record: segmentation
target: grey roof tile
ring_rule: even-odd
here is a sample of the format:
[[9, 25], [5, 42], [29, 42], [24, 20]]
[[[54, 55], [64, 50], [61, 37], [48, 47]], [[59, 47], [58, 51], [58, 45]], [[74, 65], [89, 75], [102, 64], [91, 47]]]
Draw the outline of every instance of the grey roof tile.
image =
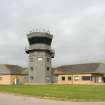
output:
[[89, 63], [85, 64], [80, 64], [70, 65], [66, 65], [58, 67], [55, 69], [54, 70], [54, 74], [69, 74], [82, 73], [104, 73], [105, 75], [105, 64], [97, 63]]
[[0, 64], [0, 75], [5, 74], [27, 74], [23, 71], [26, 69], [22, 67], [17, 65], [4, 64]]

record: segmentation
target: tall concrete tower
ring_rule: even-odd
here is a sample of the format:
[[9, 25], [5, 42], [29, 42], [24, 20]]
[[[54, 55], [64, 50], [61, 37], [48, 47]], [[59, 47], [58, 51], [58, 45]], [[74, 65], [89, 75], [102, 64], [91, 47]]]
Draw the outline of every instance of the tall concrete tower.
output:
[[54, 52], [51, 48], [51, 44], [53, 36], [54, 35], [49, 34], [51, 33], [45, 32], [32, 32], [27, 35], [29, 43], [29, 47], [26, 51], [27, 54], [29, 54], [29, 83], [35, 84], [39, 84], [52, 83], [52, 74], [51, 59], [54, 58]]

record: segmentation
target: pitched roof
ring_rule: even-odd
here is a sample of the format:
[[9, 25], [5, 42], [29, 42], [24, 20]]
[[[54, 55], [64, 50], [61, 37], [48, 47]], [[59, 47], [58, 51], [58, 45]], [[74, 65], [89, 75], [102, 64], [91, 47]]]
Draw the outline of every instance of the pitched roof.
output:
[[55, 69], [54, 70], [54, 74], [71, 74], [84, 73], [100, 73], [105, 74], [105, 64], [97, 63], [89, 63], [85, 64], [80, 64], [70, 65], [66, 65], [58, 67]]
[[23, 74], [23, 75], [27, 73], [24, 73], [25, 68], [22, 67], [17, 65], [4, 64], [0, 64], [0, 75], [5, 74]]

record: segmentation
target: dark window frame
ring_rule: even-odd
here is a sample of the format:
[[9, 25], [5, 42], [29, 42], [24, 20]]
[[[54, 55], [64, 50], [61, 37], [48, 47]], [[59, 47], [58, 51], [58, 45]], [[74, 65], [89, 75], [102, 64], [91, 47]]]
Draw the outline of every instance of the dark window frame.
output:
[[43, 44], [51, 45], [52, 39], [46, 37], [42, 37], [38, 36], [37, 37], [33, 37], [28, 39], [30, 44], [30, 45], [35, 44], [40, 44], [38, 43]]
[[66, 76], [62, 76], [62, 81], [65, 81], [66, 78], [64, 77]]
[[71, 81], [72, 80], [71, 76], [68, 76], [68, 80]]
[[49, 69], [51, 68], [47, 67], [47, 71], [51, 70]]
[[92, 77], [90, 76], [82, 76], [82, 80], [87, 81], [92, 80]]

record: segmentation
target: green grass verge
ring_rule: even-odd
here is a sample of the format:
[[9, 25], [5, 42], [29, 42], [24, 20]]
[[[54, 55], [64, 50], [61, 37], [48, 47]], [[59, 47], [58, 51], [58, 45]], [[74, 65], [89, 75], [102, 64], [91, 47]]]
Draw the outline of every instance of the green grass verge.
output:
[[63, 100], [78, 101], [105, 101], [105, 85], [21, 85], [19, 86], [0, 86], [0, 92], [14, 93], [17, 94], [25, 95], [35, 97], [45, 98], [52, 99]]

